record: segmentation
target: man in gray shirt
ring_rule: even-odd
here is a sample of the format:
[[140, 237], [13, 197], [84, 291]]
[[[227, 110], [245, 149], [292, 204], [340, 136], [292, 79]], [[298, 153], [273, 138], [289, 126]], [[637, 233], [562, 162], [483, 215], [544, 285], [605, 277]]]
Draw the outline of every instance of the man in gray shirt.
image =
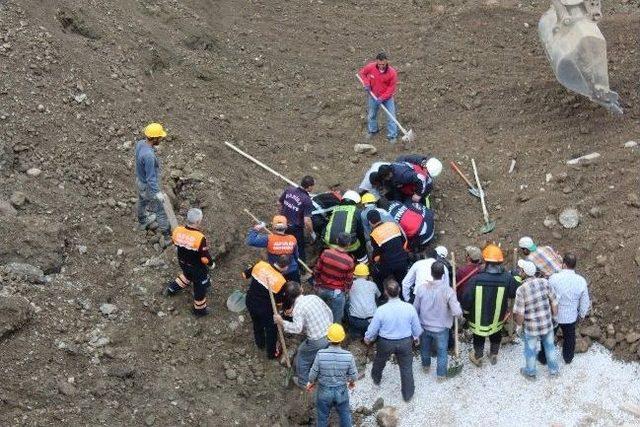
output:
[[348, 312], [349, 326], [349, 332], [351, 336], [363, 337], [377, 308], [376, 300], [381, 294], [376, 284], [368, 279], [369, 275], [369, 267], [365, 264], [359, 264], [355, 267], [354, 274], [355, 279], [349, 292], [349, 308]]
[[338, 413], [341, 427], [352, 427], [352, 422], [349, 401], [349, 389], [354, 389], [357, 376], [357, 370], [354, 357], [350, 352], [341, 348], [340, 343], [345, 339], [345, 332], [341, 324], [334, 323], [328, 328], [327, 339], [331, 344], [328, 348], [319, 350], [311, 368], [307, 390], [311, 390], [317, 382], [318, 388], [316, 397], [317, 419], [317, 426], [324, 427], [329, 425], [329, 417], [331, 409], [335, 407]]
[[[160, 165], [155, 152], [155, 148], [167, 134], [160, 123], [152, 123], [145, 127], [144, 133], [146, 138], [137, 142], [135, 152], [135, 156], [136, 178], [138, 190], [138, 202], [137, 213], [140, 230], [145, 230], [152, 222], [157, 221], [160, 230], [164, 237], [163, 247], [167, 245], [171, 242], [171, 232], [167, 216], [162, 205], [164, 199], [164, 195], [160, 187], [161, 180], [160, 175]], [[147, 210], [152, 211], [152, 215], [147, 216]]]
[[420, 339], [421, 343], [421, 354], [423, 370], [428, 373], [431, 365], [431, 345], [434, 340], [437, 348], [437, 365], [436, 374], [439, 381], [446, 379], [448, 358], [447, 350], [449, 334], [455, 316], [462, 316], [462, 309], [456, 297], [455, 291], [450, 287], [445, 279], [445, 265], [440, 261], [435, 261], [431, 266], [431, 275], [433, 279], [417, 287], [415, 299], [413, 304], [417, 312], [424, 331]]

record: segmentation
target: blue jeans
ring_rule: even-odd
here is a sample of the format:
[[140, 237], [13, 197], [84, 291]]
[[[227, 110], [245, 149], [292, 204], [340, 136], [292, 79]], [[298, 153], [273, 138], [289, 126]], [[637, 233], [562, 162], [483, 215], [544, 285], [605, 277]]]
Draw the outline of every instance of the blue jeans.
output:
[[328, 305], [332, 312], [333, 316], [333, 323], [341, 323], [344, 315], [346, 299], [345, 293], [341, 290], [338, 294], [336, 291], [322, 288], [317, 288], [318, 296]]
[[328, 347], [329, 343], [326, 337], [315, 340], [309, 340], [308, 338], [302, 341], [299, 346], [295, 358], [296, 373], [299, 381], [299, 384], [306, 385], [309, 378], [309, 373], [318, 351]]
[[[377, 116], [379, 108], [379, 104], [369, 95], [368, 100], [368, 132], [371, 134], [377, 133], [379, 129], [377, 121]], [[387, 116], [387, 138], [397, 138], [398, 130], [396, 123]], [[389, 110], [391, 115], [396, 116], [395, 104], [393, 98], [391, 98], [381, 103]]]
[[536, 336], [528, 335], [525, 331], [524, 338], [524, 348], [525, 366], [524, 370], [527, 375], [534, 376], [536, 375], [536, 369], [538, 349], [538, 343], [540, 340], [544, 351], [550, 374], [554, 375], [559, 373], [559, 367], [554, 342], [554, 331], [552, 330], [542, 336]]
[[338, 413], [341, 427], [352, 427], [352, 422], [349, 404], [349, 392], [346, 385], [342, 385], [335, 387], [324, 387], [319, 385], [316, 398], [317, 416], [317, 427], [324, 427], [329, 426], [329, 417], [331, 409], [335, 407]]
[[431, 351], [432, 343], [435, 339], [437, 350], [437, 371], [436, 369], [437, 376], [442, 377], [446, 376], [447, 372], [448, 356], [447, 349], [448, 345], [449, 329], [446, 329], [440, 332], [433, 332], [424, 330], [421, 336], [421, 352], [422, 366], [428, 367], [431, 363]]

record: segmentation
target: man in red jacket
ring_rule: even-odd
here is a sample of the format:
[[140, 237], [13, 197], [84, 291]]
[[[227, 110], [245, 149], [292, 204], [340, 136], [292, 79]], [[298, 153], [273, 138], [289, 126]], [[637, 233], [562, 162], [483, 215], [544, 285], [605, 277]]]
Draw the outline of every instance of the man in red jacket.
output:
[[[395, 92], [397, 80], [397, 74], [395, 69], [389, 65], [386, 53], [379, 53], [376, 57], [376, 61], [369, 63], [359, 70], [359, 75], [364, 84], [365, 90], [368, 95], [368, 129], [369, 137], [371, 137], [379, 131], [377, 120], [377, 112], [382, 103], [395, 118], [396, 111], [393, 96]], [[387, 117], [387, 137], [390, 143], [396, 143], [398, 129], [396, 123]], [[372, 92], [376, 99], [374, 99], [368, 92]]]

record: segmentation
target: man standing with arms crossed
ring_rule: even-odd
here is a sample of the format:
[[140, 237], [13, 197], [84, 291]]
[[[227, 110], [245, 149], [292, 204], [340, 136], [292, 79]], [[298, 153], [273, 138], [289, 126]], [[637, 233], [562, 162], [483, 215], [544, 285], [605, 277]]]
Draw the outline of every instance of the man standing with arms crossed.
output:
[[[369, 63], [359, 70], [358, 74], [364, 85], [365, 90], [368, 95], [368, 137], [371, 138], [379, 131], [377, 120], [378, 111], [381, 104], [385, 106], [391, 115], [396, 116], [395, 104], [393, 97], [395, 92], [397, 80], [397, 73], [395, 69], [390, 66], [386, 53], [382, 52], [376, 56], [376, 60]], [[397, 139], [398, 128], [395, 122], [387, 117], [387, 138], [390, 143], [395, 143]], [[375, 98], [371, 96], [372, 92]]]

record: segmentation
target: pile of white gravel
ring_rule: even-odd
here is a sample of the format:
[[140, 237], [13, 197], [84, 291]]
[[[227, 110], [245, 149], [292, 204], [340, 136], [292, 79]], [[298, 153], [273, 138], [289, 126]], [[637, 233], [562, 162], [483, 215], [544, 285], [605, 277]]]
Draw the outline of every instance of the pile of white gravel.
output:
[[[428, 375], [422, 372], [420, 358], [414, 357], [415, 396], [408, 404], [401, 399], [399, 369], [395, 363], [388, 363], [383, 373], [381, 386], [374, 386], [370, 376], [371, 363], [367, 365], [365, 378], [358, 381], [356, 389], [351, 396], [351, 407], [355, 409], [362, 406], [371, 408], [378, 397], [383, 397], [385, 406], [396, 406], [400, 419], [400, 426], [458, 425], [471, 426], [541, 426], [554, 424], [565, 426], [618, 425], [623, 424], [640, 425], [640, 419], [618, 408], [623, 403], [640, 404], [640, 364], [613, 360], [610, 352], [600, 345], [593, 345], [587, 353], [577, 354], [571, 365], [565, 365], [559, 354], [561, 374], [558, 378], [549, 378], [546, 367], [538, 365], [538, 379], [534, 382], [529, 382], [520, 375], [519, 368], [523, 365], [522, 344], [502, 346], [497, 365], [493, 366], [487, 363], [480, 369], [472, 365], [467, 358], [468, 347], [462, 344], [460, 353], [465, 367], [459, 375], [442, 383], [436, 383], [435, 372], [436, 359], [432, 357], [431, 370]], [[365, 419], [364, 426], [376, 426], [375, 415]]]

